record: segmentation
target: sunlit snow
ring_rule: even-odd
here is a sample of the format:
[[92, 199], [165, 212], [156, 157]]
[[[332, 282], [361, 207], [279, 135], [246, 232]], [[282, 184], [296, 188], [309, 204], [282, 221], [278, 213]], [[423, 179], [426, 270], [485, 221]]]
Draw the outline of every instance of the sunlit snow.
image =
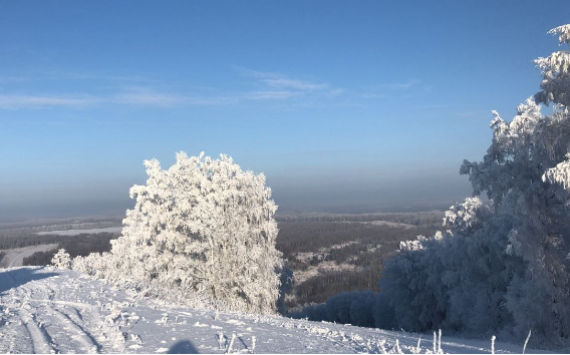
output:
[[[6, 269], [0, 273], [0, 301], [1, 305], [0, 352], [21, 353], [276, 353], [376, 353], [401, 351], [405, 353], [433, 353], [434, 347], [432, 335], [423, 333], [418, 347], [419, 334], [364, 328], [337, 324], [313, 322], [273, 316], [262, 316], [185, 308], [141, 298], [135, 293], [127, 292], [67, 270], [48, 268], [27, 267]], [[441, 350], [446, 353], [490, 353], [491, 340], [466, 340], [448, 337], [444, 335], [441, 342]], [[495, 353], [520, 353], [523, 346], [504, 343], [495, 342]]]

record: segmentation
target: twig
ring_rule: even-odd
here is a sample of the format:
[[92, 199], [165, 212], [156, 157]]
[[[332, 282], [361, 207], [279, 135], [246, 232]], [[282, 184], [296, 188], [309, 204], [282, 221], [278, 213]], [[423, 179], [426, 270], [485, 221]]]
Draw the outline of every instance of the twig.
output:
[[526, 348], [528, 343], [531, 336], [531, 331], [530, 329], [527, 337], [524, 343], [523, 347], [522, 354], [525, 354]]
[[399, 339], [396, 339], [395, 349], [398, 354], [403, 354], [403, 353], [399, 345]]
[[418, 339], [416, 350], [417, 355], [418, 354], [420, 353], [422, 336], [420, 335]]
[[236, 334], [234, 333], [232, 333], [232, 336], [230, 342], [226, 351], [226, 354], [230, 354], [232, 350], [233, 344], [236, 337]]
[[220, 350], [224, 350], [223, 343], [223, 332], [219, 332], [218, 334], [218, 338], [219, 348]]
[[256, 341], [256, 337], [254, 336], [252, 336], [252, 342], [251, 353], [253, 354], [255, 351]]

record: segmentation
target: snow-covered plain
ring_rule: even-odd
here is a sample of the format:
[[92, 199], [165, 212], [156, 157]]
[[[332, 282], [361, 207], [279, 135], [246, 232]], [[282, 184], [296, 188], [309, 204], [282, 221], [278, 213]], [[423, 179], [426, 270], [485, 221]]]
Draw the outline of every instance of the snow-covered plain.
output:
[[[313, 322], [286, 318], [200, 310], [177, 306], [142, 298], [136, 293], [125, 291], [78, 274], [72, 271], [41, 267], [8, 268], [0, 272], [0, 352], [23, 353], [359, 353], [363, 352], [378, 353], [386, 352], [433, 353], [433, 335], [423, 334], [419, 350], [417, 346], [419, 334], [363, 328], [337, 324]], [[467, 340], [442, 336], [441, 350], [446, 353], [490, 353], [491, 341]], [[520, 353], [523, 346], [495, 342], [495, 353]]]
[[70, 236], [74, 236], [84, 234], [110, 233], [120, 233], [123, 227], [107, 227], [105, 228], [101, 228], [81, 229], [59, 230], [54, 231], [38, 232], [35, 234], [40, 235], [55, 235]]
[[1, 250], [5, 255], [0, 264], [0, 267], [17, 267], [23, 265], [23, 259], [32, 255], [37, 252], [43, 252], [52, 250], [57, 248], [59, 244], [44, 244], [38, 245], [25, 247], [21, 248]]

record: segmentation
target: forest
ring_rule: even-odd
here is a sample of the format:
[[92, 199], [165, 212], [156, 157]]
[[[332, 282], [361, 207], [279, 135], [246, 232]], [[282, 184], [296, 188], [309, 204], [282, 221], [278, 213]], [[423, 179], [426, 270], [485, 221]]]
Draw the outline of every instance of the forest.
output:
[[[329, 297], [343, 291], [368, 290], [378, 291], [378, 279], [382, 271], [384, 260], [398, 250], [400, 242], [414, 238], [418, 235], [431, 235], [437, 230], [431, 221], [439, 214], [439, 224], [444, 213], [431, 212], [425, 213], [381, 215], [347, 215], [343, 216], [323, 215], [316, 219], [309, 216], [301, 215], [282, 219], [278, 218], [279, 233], [276, 244], [276, 249], [282, 252], [287, 265], [293, 270], [295, 284], [287, 299], [287, 305], [291, 310], [312, 303], [322, 303]], [[389, 221], [397, 220], [401, 222], [417, 221], [418, 225], [395, 226], [373, 223], [385, 221], [384, 218]]]

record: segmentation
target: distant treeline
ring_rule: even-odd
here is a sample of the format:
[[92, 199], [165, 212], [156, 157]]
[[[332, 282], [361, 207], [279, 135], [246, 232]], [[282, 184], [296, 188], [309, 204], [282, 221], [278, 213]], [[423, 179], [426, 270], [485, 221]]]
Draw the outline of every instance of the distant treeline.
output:
[[12, 249], [47, 244], [54, 244], [62, 242], [66, 240], [72, 240], [78, 238], [78, 236], [45, 235], [40, 236], [35, 234], [32, 234], [28, 232], [21, 235], [16, 235], [1, 237], [0, 240], [0, 249]]
[[423, 226], [440, 227], [441, 225], [444, 212], [440, 211], [431, 211], [429, 212], [392, 213], [360, 214], [320, 214], [316, 213], [308, 214], [278, 214], [276, 218], [278, 222], [296, 222], [309, 221], [332, 222], [364, 222], [383, 221], [408, 224], [416, 226]]
[[10, 222], [6, 221], [0, 222], [0, 238], [3, 237], [19, 236], [43, 232], [76, 229], [82, 229], [103, 228], [121, 226], [121, 219], [116, 217], [81, 217], [79, 218], [42, 219], [23, 221], [18, 221]]
[[[276, 248], [283, 253], [284, 258], [288, 260], [293, 269], [305, 270], [311, 265], [315, 265], [322, 261], [334, 261], [338, 264], [347, 262], [360, 266], [366, 266], [379, 255], [385, 256], [397, 250], [401, 240], [415, 239], [417, 235], [432, 235], [436, 229], [432, 227], [425, 227], [405, 228], [365, 223], [350, 223], [311, 221], [302, 222], [280, 222]], [[313, 253], [313, 258], [307, 261], [298, 259], [298, 253], [309, 253]], [[321, 255], [321, 251], [333, 247], [335, 248], [327, 251], [326, 255]]]
[[110, 251], [111, 247], [110, 241], [119, 237], [119, 234], [109, 233], [98, 233], [96, 234], [83, 234], [67, 238], [59, 242], [58, 248], [50, 251], [42, 252], [37, 252], [28, 257], [23, 259], [23, 265], [26, 266], [46, 265], [50, 264], [53, 257], [58, 250], [63, 248], [69, 253], [71, 257], [82, 256], [86, 256], [91, 253], [100, 253]]

